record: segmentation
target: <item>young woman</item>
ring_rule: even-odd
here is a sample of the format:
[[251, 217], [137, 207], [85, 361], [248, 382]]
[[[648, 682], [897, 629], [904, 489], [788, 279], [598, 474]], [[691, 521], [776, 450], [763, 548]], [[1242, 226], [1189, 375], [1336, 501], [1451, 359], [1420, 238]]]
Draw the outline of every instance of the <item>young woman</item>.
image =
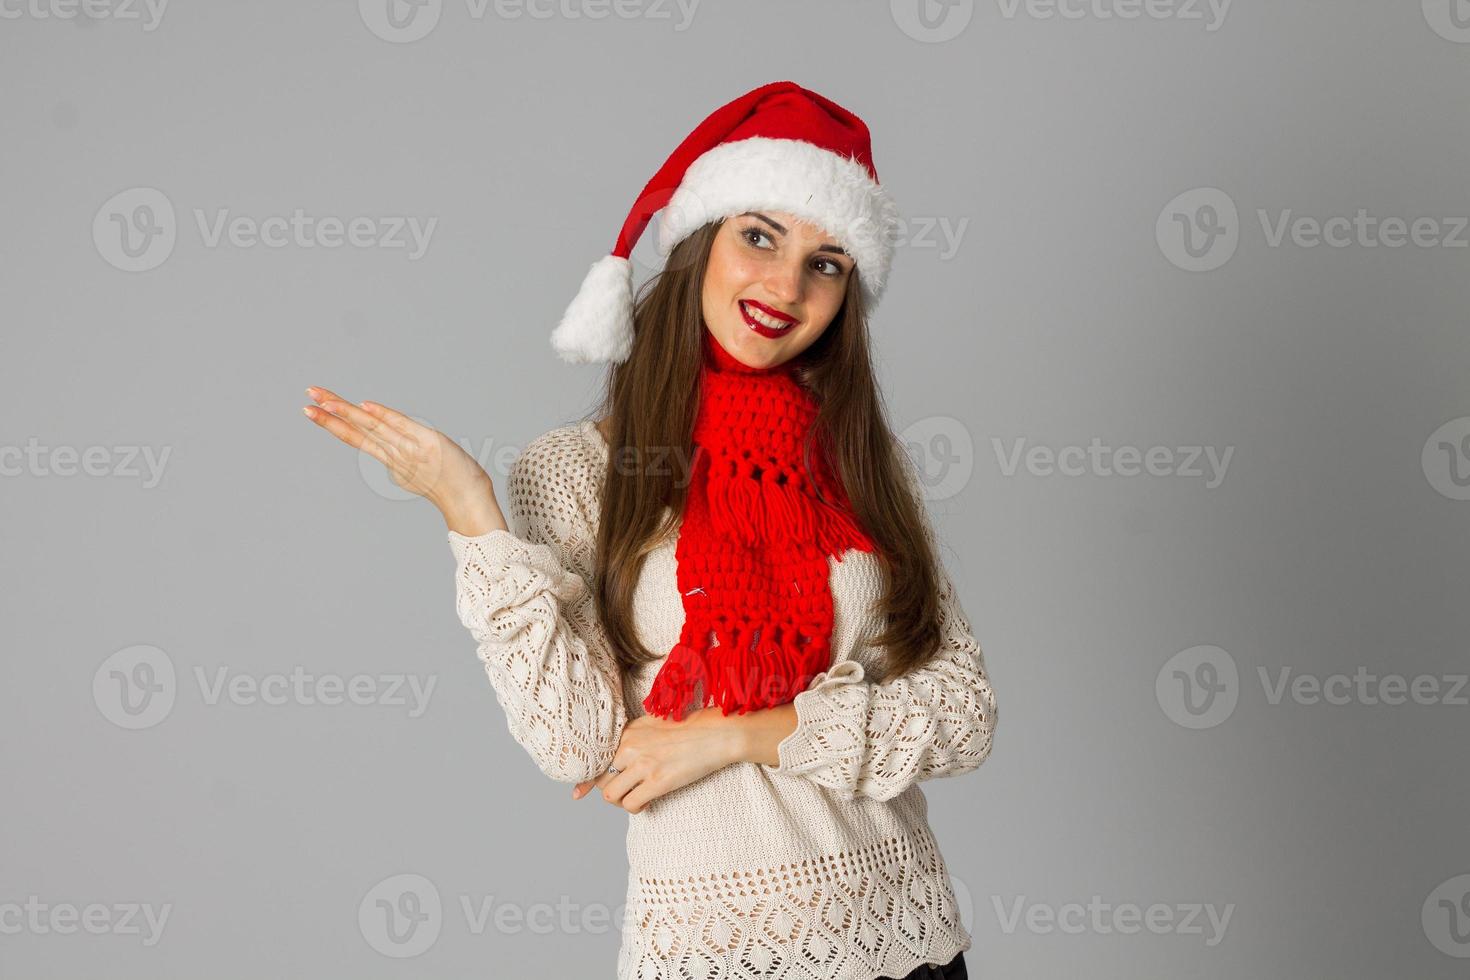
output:
[[[870, 364], [866, 314], [881, 294], [892, 253], [895, 212], [873, 170], [866, 126], [846, 109], [791, 82], [771, 83], [719, 108], [680, 145], [634, 206], [613, 253], [594, 265], [551, 340], [564, 359], [613, 361], [599, 416], [560, 426], [528, 443], [507, 477], [508, 520], [489, 476], [449, 439], [391, 409], [313, 388], [307, 414], [343, 441], [382, 460], [397, 483], [426, 497], [443, 512], [456, 565], [458, 615], [473, 637], [514, 736], [547, 775], [626, 811], [630, 868], [618, 978], [964, 978], [971, 938], [962, 925], [948, 869], [930, 829], [920, 781], [971, 772], [990, 754], [997, 704], [979, 648], [937, 549], [916, 472], [888, 426]], [[660, 209], [664, 267], [633, 301], [629, 253], [652, 214]]]

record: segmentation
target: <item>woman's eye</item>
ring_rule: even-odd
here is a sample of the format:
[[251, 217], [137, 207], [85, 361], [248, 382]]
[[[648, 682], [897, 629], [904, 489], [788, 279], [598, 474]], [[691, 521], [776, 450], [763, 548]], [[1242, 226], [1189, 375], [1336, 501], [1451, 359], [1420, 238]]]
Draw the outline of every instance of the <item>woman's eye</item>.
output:
[[764, 231], [757, 227], [749, 227], [742, 230], [742, 234], [746, 239], [749, 244], [759, 247], [757, 240], [762, 239], [770, 240], [768, 235]]
[[843, 269], [840, 263], [827, 259], [819, 259], [816, 263], [820, 266], [830, 267], [830, 271], [822, 274], [832, 276], [838, 276], [842, 274]]

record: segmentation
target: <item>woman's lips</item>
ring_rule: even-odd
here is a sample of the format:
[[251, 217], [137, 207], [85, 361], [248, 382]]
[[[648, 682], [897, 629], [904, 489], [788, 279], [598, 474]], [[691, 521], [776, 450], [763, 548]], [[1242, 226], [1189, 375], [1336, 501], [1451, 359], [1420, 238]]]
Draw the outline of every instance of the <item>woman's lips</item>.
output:
[[781, 337], [799, 321], [752, 300], [740, 300], [739, 305], [744, 321], [757, 333], [768, 338]]

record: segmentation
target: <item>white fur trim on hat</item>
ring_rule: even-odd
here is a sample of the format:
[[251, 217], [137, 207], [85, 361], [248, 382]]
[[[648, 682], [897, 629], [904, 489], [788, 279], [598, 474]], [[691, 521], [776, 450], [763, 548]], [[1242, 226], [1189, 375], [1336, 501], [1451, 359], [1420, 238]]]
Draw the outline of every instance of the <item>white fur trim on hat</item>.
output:
[[896, 205], [861, 163], [804, 140], [751, 137], [715, 146], [690, 165], [663, 213], [658, 229], [658, 252], [665, 258], [677, 243], [704, 224], [749, 210], [768, 209], [788, 212], [823, 228], [854, 258], [868, 305], [876, 305], [886, 286], [900, 220]]
[[632, 265], [628, 259], [608, 254], [593, 264], [550, 338], [551, 345], [562, 359], [572, 363], [601, 362], [622, 362], [630, 356], [633, 337]]

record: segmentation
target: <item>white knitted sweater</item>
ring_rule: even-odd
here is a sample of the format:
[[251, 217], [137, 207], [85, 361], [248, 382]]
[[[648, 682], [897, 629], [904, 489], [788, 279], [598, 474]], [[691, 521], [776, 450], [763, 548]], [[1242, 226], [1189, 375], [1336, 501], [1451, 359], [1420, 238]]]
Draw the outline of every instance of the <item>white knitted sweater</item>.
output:
[[[883, 653], [869, 641], [881, 625], [871, 611], [881, 596], [885, 574], [874, 555], [853, 550], [831, 564], [833, 665], [794, 699], [798, 727], [779, 744], [779, 765], [736, 763], [650, 802], [639, 814], [627, 814], [630, 869], [617, 980], [673, 980], [677, 978], [856, 980], [903, 976], [924, 962], [946, 962], [972, 944], [959, 916], [949, 874], [927, 821], [927, 802], [918, 782], [972, 771], [988, 757], [997, 707], [980, 650], [942, 562], [942, 648], [928, 664], [881, 685], [864, 678]], [[507, 519], [512, 528], [473, 537], [447, 532], [456, 563], [456, 612], [473, 637], [513, 737], [549, 777], [568, 784], [596, 778], [609, 767], [625, 722], [638, 716], [663, 658], [621, 681], [591, 595], [601, 485], [609, 455], [607, 443], [591, 420], [556, 427], [527, 444], [509, 473]], [[642, 641], [656, 653], [673, 648], [684, 620], [675, 574], [674, 539], [649, 555], [635, 593], [635, 626]]]

